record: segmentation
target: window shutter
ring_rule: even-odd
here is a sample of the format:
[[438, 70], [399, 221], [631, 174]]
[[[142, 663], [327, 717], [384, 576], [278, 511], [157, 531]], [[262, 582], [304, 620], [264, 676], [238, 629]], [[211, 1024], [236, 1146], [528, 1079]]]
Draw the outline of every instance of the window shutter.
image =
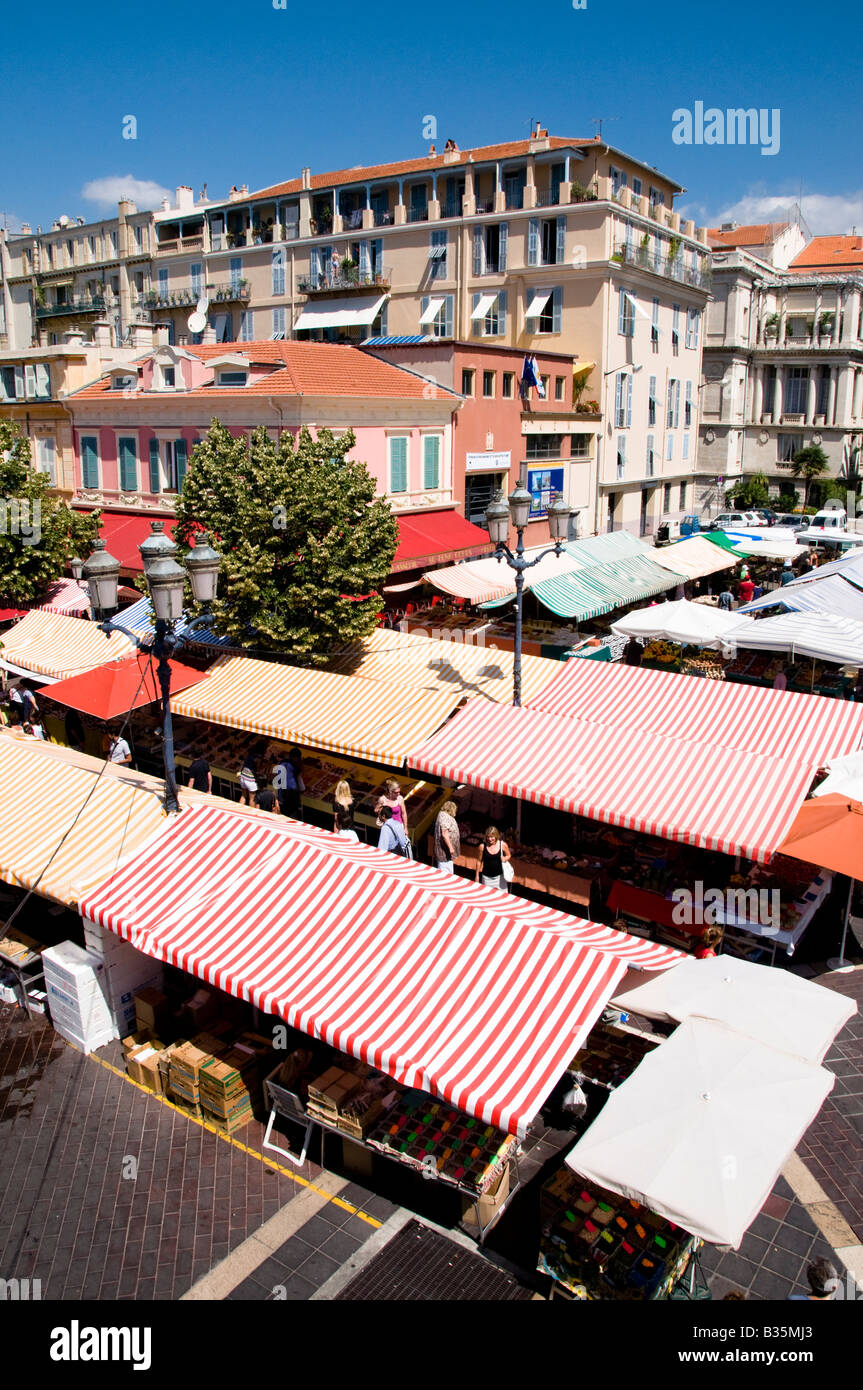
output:
[[532, 266], [539, 264], [539, 246], [540, 242], [539, 223], [539, 219], [532, 217], [529, 221], [528, 252], [528, 264]]
[[50, 397], [50, 376], [47, 364], [41, 363], [37, 363], [35, 367], [36, 381], [36, 394], [40, 397]]
[[319, 283], [321, 274], [321, 263], [320, 248], [312, 247], [310, 253], [310, 280], [313, 286], [317, 287]]
[[498, 332], [500, 336], [505, 336], [507, 331], [507, 295], [506, 291], [500, 291], [498, 298]]
[[149, 441], [149, 477], [150, 491], [155, 494], [160, 492], [160, 458], [159, 441], [154, 438]]
[[692, 381], [688, 379], [686, 383], [685, 400], [685, 423], [687, 426], [691, 423], [692, 409]]
[[187, 469], [187, 442], [183, 439], [179, 439], [175, 441], [174, 447], [176, 478], [176, 485], [178, 493], [182, 491]]
[[626, 330], [626, 313], [627, 303], [625, 295], [625, 290], [619, 288], [618, 321], [618, 334], [625, 334]]
[[559, 264], [565, 261], [566, 220], [565, 215], [557, 216], [556, 227], [556, 262]]
[[654, 435], [647, 435], [646, 463], [646, 471], [648, 476], [652, 476], [653, 472], [654, 444]]
[[31, 364], [25, 364], [25, 387], [27, 397], [35, 397], [36, 393], [36, 375], [34, 366]]
[[285, 292], [285, 258], [283, 249], [277, 249], [272, 254], [272, 293], [275, 295], [283, 295]]
[[24, 397], [25, 387], [24, 368], [18, 364], [14, 368], [15, 399], [21, 399]]
[[677, 428], [679, 424], [680, 392], [681, 381], [677, 379], [675, 386], [674, 419], [674, 427]]
[[508, 224], [504, 222], [499, 225], [499, 252], [498, 269], [501, 273], [507, 269]]
[[359, 245], [359, 269], [361, 281], [362, 280], [367, 282], [370, 278], [371, 272], [370, 249], [368, 241], [361, 241]]
[[390, 437], [390, 491], [394, 493], [407, 491], [407, 437]]
[[[429, 301], [429, 296], [422, 296], [421, 301], [421, 319], [428, 307]], [[420, 333], [431, 332], [433, 333], [434, 329], [434, 324], [429, 324], [427, 325], [420, 323], [419, 328]]]
[[[472, 317], [471, 324], [473, 336], [483, 336], [484, 328], [484, 320], [476, 319]], [[480, 293], [474, 292], [472, 295], [472, 300], [471, 309], [473, 314], [481, 297]]]
[[94, 489], [98, 487], [98, 443], [96, 437], [82, 437], [81, 442], [82, 474], [82, 486], [87, 489]]
[[445, 297], [444, 316], [444, 336], [450, 339], [453, 335], [453, 316], [454, 296], [450, 294]]
[[552, 301], [552, 332], [557, 333], [561, 333], [562, 309], [562, 290], [559, 286], [553, 290]]
[[424, 477], [423, 486], [428, 490], [438, 489], [440, 485], [440, 437], [436, 435], [424, 436]]
[[623, 395], [623, 388], [624, 378], [623, 374], [617, 374], [615, 382], [615, 425], [619, 427], [621, 422]]
[[383, 242], [382, 238], [378, 238], [371, 241], [372, 267], [375, 273], [379, 274], [383, 274], [382, 258], [383, 260]]
[[482, 275], [483, 271], [484, 253], [484, 229], [481, 227], [474, 227], [473, 250], [473, 272], [474, 276]]
[[119, 440], [120, 464], [120, 488], [126, 492], [135, 492], [137, 485], [137, 468], [135, 440], [131, 438], [123, 438]]
[[626, 423], [627, 427], [631, 427], [632, 421], [632, 396], [633, 378], [630, 373], [626, 378], [627, 382], [627, 396]]
[[168, 287], [168, 272], [167, 268], [160, 268], [158, 271], [158, 286], [160, 295], [167, 291]]

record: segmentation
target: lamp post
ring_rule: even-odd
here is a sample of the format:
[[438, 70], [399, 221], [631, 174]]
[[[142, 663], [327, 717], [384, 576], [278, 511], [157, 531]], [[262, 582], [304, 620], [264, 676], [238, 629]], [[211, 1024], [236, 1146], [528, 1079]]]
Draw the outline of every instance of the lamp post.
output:
[[104, 632], [119, 631], [131, 639], [138, 649], [159, 659], [157, 671], [162, 697], [162, 727], [166, 809], [169, 814], [179, 811], [170, 702], [170, 658], [188, 639], [189, 634], [213, 623], [208, 612], [188, 623], [182, 636], [176, 633], [173, 625], [183, 614], [184, 586], [187, 575], [196, 601], [209, 605], [215, 599], [221, 557], [210, 545], [207, 532], [199, 532], [183, 566], [175, 558], [178, 548], [163, 532], [164, 521], [152, 521], [150, 535], [139, 548], [144, 564], [144, 571], [156, 619], [152, 640], [147, 641], [110, 618], [117, 608], [117, 593], [120, 564], [107, 553], [105, 540], [95, 540], [93, 553], [83, 566], [83, 575], [89, 584], [94, 617], [103, 619], [98, 625]]
[[[529, 561], [524, 558], [523, 534], [528, 522], [532, 498], [527, 489], [519, 482], [507, 500], [501, 495], [486, 508], [485, 517], [491, 540], [495, 545], [495, 558], [506, 561], [516, 574], [516, 622], [513, 676], [513, 706], [521, 706], [521, 670], [524, 573], [550, 553], [560, 555], [568, 533], [568, 526], [571, 509], [558, 494], [548, 505], [549, 530], [554, 544]], [[517, 541], [515, 553], [509, 548], [508, 539], [510, 522], [516, 528]]]

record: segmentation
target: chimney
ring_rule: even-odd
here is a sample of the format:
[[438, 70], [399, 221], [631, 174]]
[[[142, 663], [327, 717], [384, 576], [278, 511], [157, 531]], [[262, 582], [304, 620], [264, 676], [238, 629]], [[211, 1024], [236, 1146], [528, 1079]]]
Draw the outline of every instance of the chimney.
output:
[[309, 167], [304, 167], [301, 171], [301, 188], [305, 190], [311, 188], [311, 172]]
[[110, 324], [106, 321], [95, 321], [92, 326], [94, 345], [103, 353], [107, 351], [111, 348], [111, 331]]
[[164, 347], [169, 345], [169, 325], [165, 323], [156, 323], [153, 328], [153, 347]]
[[[28, 234], [32, 235], [32, 229], [29, 223], [24, 222], [26, 223], [22, 223], [21, 232], [23, 234]], [[41, 226], [38, 230], [38, 234], [42, 235], [41, 234]]]
[[84, 334], [82, 330], [78, 328], [74, 328], [66, 331], [63, 335], [63, 342], [65, 346], [72, 348], [78, 348], [83, 347], [85, 340]]
[[136, 323], [130, 326], [129, 332], [131, 345], [134, 349], [143, 350], [152, 349], [154, 345], [154, 330], [152, 324]]
[[208, 323], [207, 327], [203, 330], [202, 341], [203, 344], [216, 344], [216, 337], [215, 328]]
[[189, 186], [180, 186], [176, 188], [176, 203], [177, 209], [181, 212], [188, 212], [194, 210], [194, 198], [193, 189]]
[[161, 210], [166, 213], [170, 207], [170, 203], [168, 198], [164, 197], [161, 201]]

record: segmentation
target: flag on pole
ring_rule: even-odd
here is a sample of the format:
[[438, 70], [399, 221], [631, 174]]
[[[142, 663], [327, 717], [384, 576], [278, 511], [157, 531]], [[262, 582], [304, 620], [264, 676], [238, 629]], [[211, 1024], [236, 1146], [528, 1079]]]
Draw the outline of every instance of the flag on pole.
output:
[[539, 374], [537, 362], [535, 356], [530, 357], [525, 356], [523, 364], [521, 382], [522, 388], [526, 390], [532, 386], [536, 388], [539, 398], [545, 400], [545, 390]]

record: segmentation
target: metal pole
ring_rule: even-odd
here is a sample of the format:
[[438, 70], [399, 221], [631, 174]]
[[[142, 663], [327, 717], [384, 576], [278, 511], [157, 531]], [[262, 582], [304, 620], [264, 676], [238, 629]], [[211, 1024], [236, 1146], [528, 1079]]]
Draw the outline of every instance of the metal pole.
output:
[[850, 879], [849, 884], [849, 889], [845, 913], [839, 957], [828, 958], [827, 964], [829, 969], [834, 972], [845, 973], [853, 970], [854, 966], [845, 959], [845, 950], [855, 879]]
[[524, 552], [523, 537], [523, 529], [518, 529], [517, 534], [516, 561], [516, 610], [515, 643], [513, 674], [514, 688], [513, 703], [514, 707], [521, 707], [522, 645], [523, 598], [524, 574], [524, 569], [522, 564]]
[[153, 653], [159, 658], [158, 675], [162, 696], [163, 723], [162, 727], [165, 782], [165, 802], [166, 810], [169, 815], [180, 811], [176, 776], [170, 695], [171, 670], [168, 658], [170, 648], [166, 640], [170, 628], [164, 619], [157, 619], [155, 626]]

